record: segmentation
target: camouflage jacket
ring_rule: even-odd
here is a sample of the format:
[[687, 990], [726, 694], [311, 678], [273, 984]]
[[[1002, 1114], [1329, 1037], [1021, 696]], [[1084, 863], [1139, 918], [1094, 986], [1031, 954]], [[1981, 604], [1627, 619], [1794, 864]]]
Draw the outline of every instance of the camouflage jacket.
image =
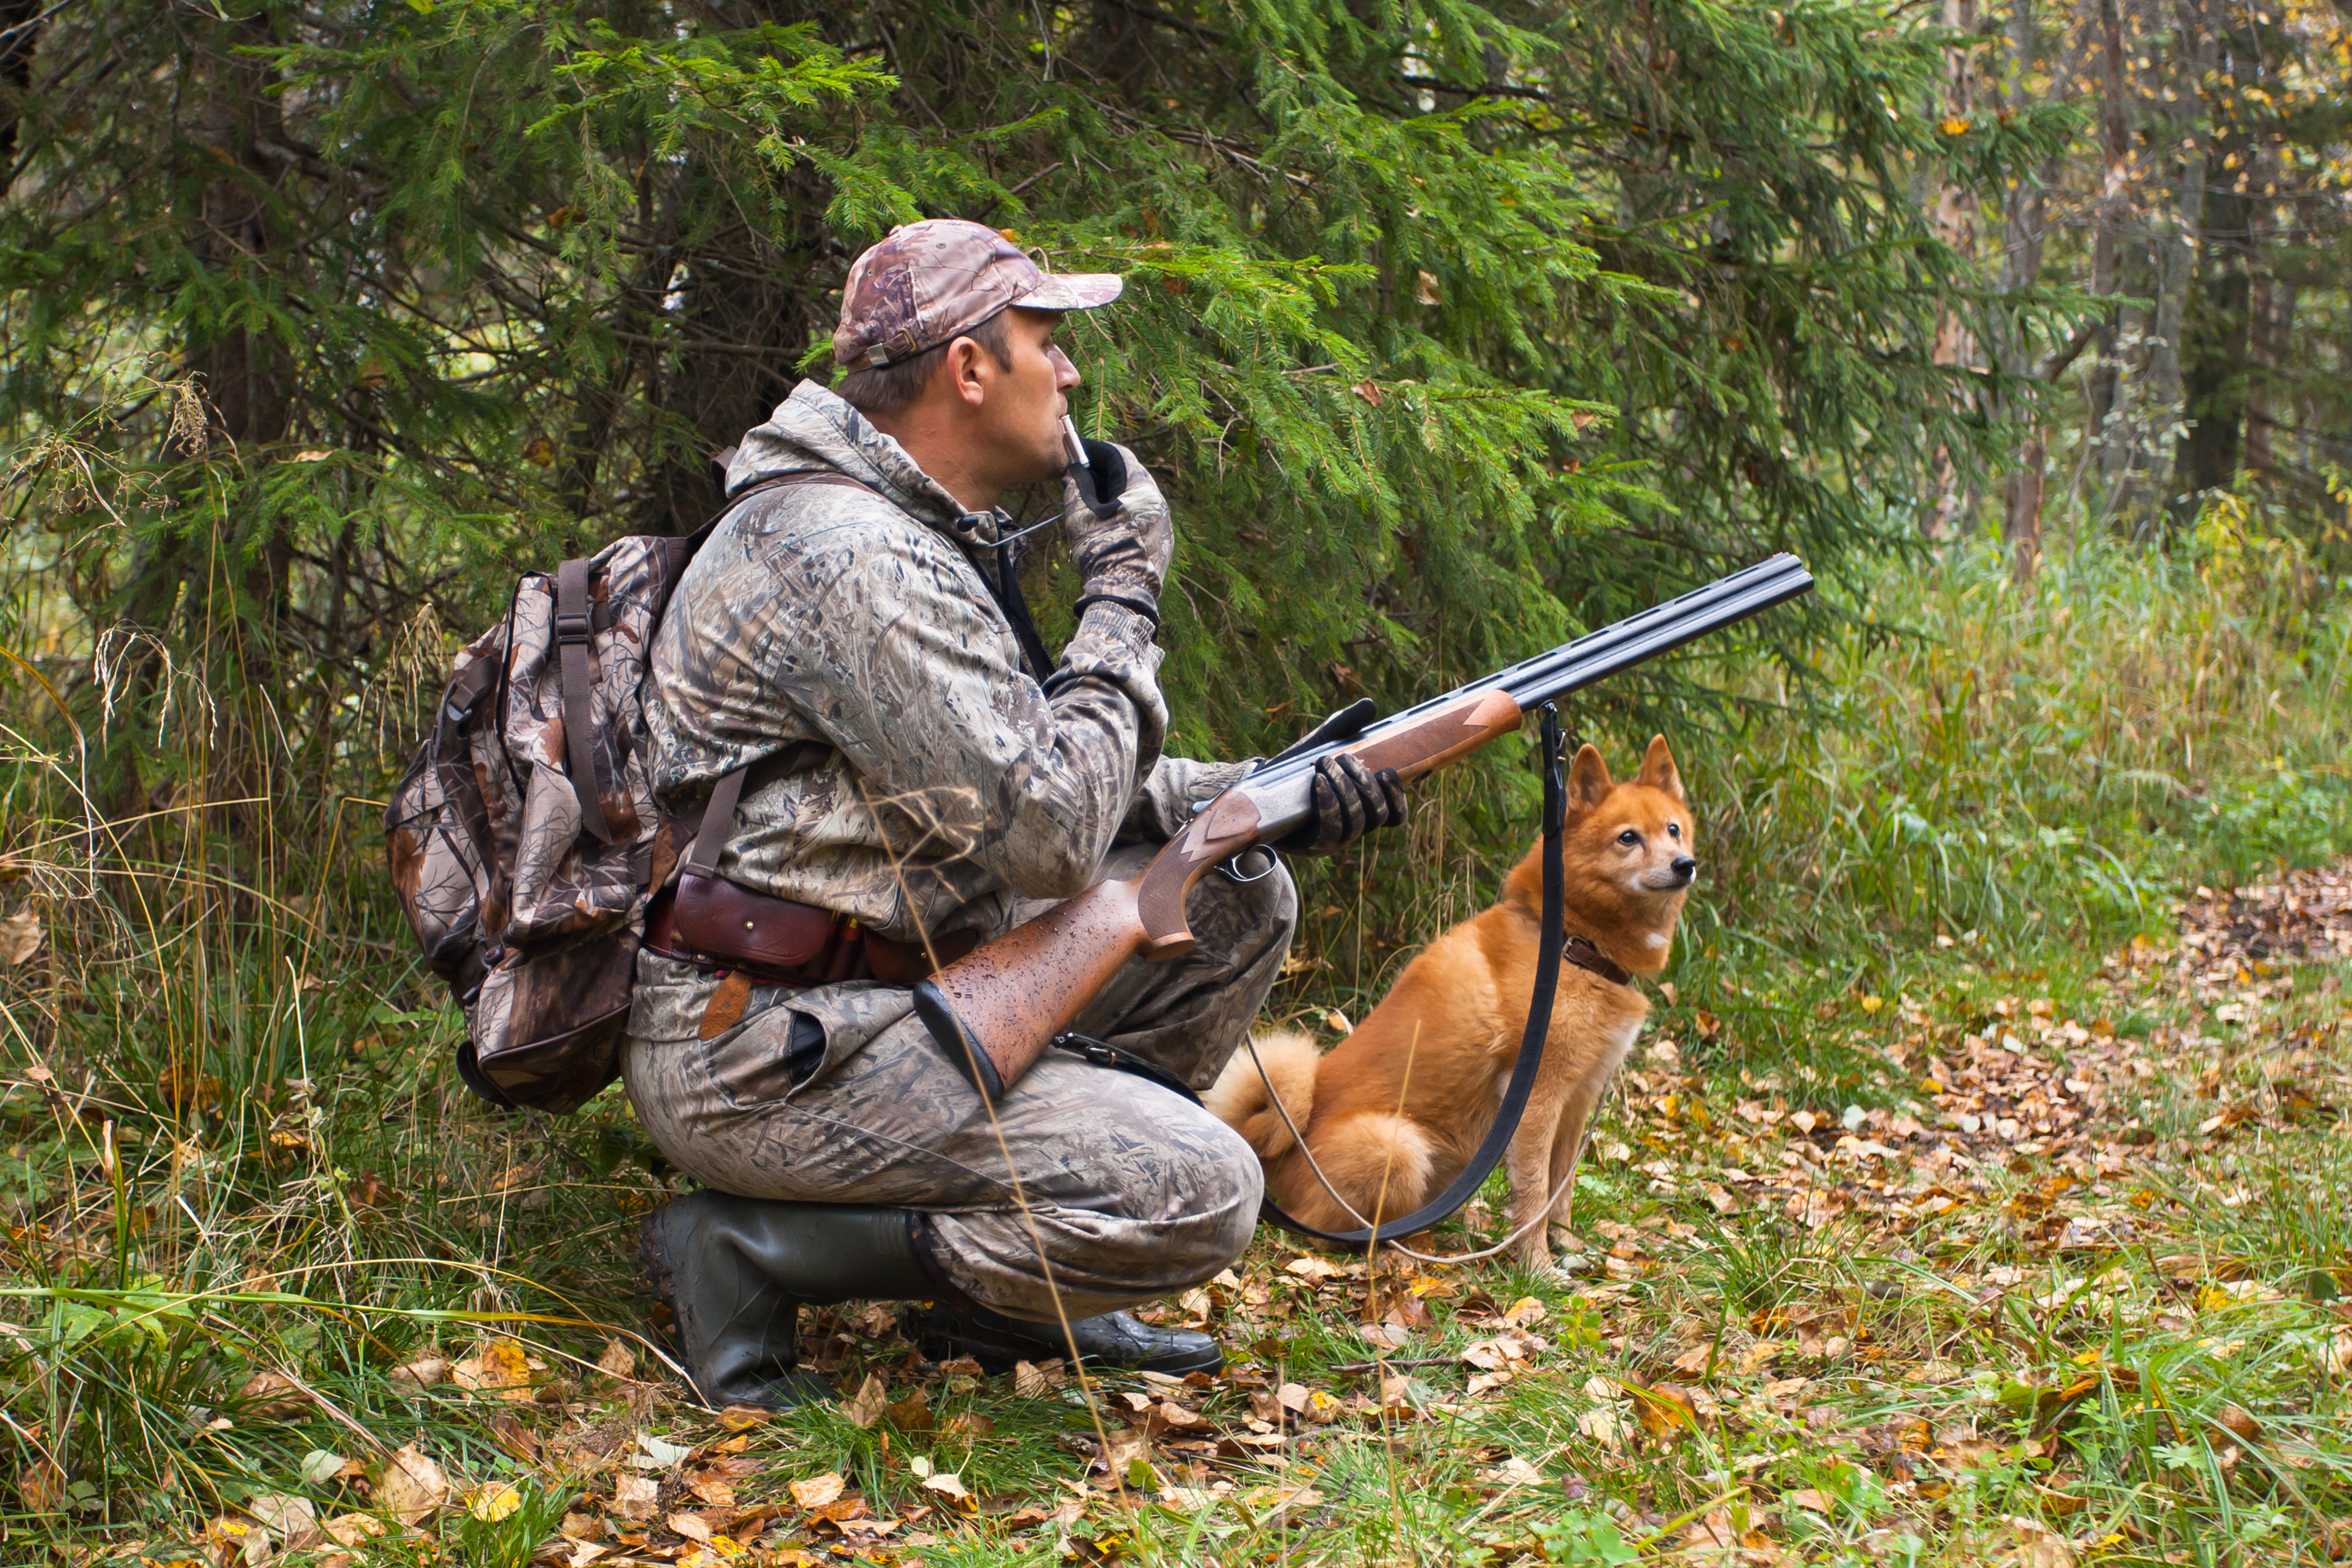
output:
[[1242, 770], [1160, 756], [1166, 723], [1150, 622], [1115, 604], [1090, 605], [1057, 667], [1042, 684], [1024, 670], [1017, 638], [987, 585], [1003, 513], [968, 513], [893, 440], [827, 390], [806, 381], [742, 442], [729, 475], [730, 490], [790, 469], [834, 469], [871, 489], [807, 483], [771, 489], [730, 511], [689, 565], [654, 638], [646, 707], [656, 789], [671, 807], [690, 806], [726, 771], [753, 763], [720, 874], [752, 889], [836, 910], [898, 941], [971, 928], [992, 935], [1005, 926], [1013, 895], [1056, 899], [1080, 892], [1119, 836], [1167, 837]]

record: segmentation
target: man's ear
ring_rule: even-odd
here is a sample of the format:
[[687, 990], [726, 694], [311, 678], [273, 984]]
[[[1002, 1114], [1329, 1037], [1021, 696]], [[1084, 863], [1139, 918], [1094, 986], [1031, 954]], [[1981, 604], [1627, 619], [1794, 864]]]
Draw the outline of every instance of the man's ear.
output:
[[1568, 779], [1568, 797], [1571, 806], [1580, 805], [1588, 808], [1597, 805], [1613, 786], [1606, 763], [1595, 747], [1588, 743], [1580, 748], [1571, 764]]
[[1678, 772], [1665, 738], [1659, 733], [1649, 742], [1638, 781], [1642, 784], [1661, 790], [1679, 801], [1685, 799]]
[[944, 364], [942, 372], [958, 399], [966, 405], [977, 406], [984, 400], [987, 389], [986, 373], [996, 369], [992, 358], [983, 345], [969, 336], [960, 336], [951, 341], [943, 355]]

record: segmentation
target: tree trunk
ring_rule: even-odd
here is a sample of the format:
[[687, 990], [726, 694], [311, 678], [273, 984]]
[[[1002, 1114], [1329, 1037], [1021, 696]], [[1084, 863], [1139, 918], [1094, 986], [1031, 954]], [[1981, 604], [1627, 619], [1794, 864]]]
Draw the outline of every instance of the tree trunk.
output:
[[[2247, 472], [2260, 480], [2273, 477], [2274, 456], [2273, 442], [2274, 401], [2285, 368], [2293, 357], [2290, 334], [2299, 292], [2294, 281], [2275, 277], [2268, 259], [2279, 237], [2271, 201], [2256, 201], [2250, 226], [2251, 255], [2255, 266], [2249, 294], [2249, 372], [2242, 463]], [[2274, 189], [2282, 172], [2276, 146], [2261, 147], [2252, 184], [2258, 190]]]
[[2022, 585], [2037, 574], [2042, 552], [2044, 493], [2046, 485], [2047, 445], [2043, 429], [2038, 423], [2021, 449], [2019, 472], [2010, 481], [2003, 526], [2004, 542], [2010, 552], [2012, 580]]
[[[203, 165], [217, 173], [198, 188], [185, 212], [191, 249], [206, 270], [241, 276], [261, 289], [278, 248], [268, 202], [272, 174], [257, 154], [257, 146], [282, 140], [282, 125], [266, 66], [243, 51], [270, 47], [276, 38], [267, 12], [247, 18], [214, 23], [187, 41], [195, 91], [186, 134]], [[294, 398], [294, 366], [282, 347], [246, 327], [184, 319], [179, 322], [184, 366], [197, 379], [205, 405], [207, 442], [244, 449], [281, 441], [289, 431]], [[123, 598], [126, 617], [138, 626], [160, 627], [177, 603], [227, 585], [206, 581], [223, 553], [208, 541], [174, 531], [161, 533], [134, 566]], [[293, 557], [283, 541], [275, 539], [240, 559], [237, 574], [244, 612], [260, 632], [251, 651], [267, 669]], [[223, 518], [215, 500], [194, 498], [182, 509], [195, 529], [234, 525], [235, 509]], [[241, 449], [242, 469], [256, 471], [257, 453]]]
[[[2002, 537], [2011, 552], [2013, 578], [2021, 584], [2033, 577], [2041, 562], [2047, 449], [2046, 430], [2036, 409], [2030, 431], [2018, 454], [2018, 470], [2006, 483]], [[2044, 190], [2059, 174], [2055, 159], [2044, 166], [2040, 181], [2020, 184], [2008, 201], [2002, 281], [2005, 290], [2030, 289], [2038, 282], [2045, 251]], [[2037, 375], [2032, 345], [2021, 322], [2013, 319], [2004, 323], [2000, 366], [2007, 376], [2023, 378]], [[2021, 11], [2025, 11], [2028, 0], [2017, 0]]]
[[[1939, 191], [1935, 221], [1937, 237], [1961, 258], [1974, 257], [1977, 231], [1976, 198], [1967, 188], [1947, 181]], [[1925, 531], [1933, 540], [1951, 537], [1964, 501], [1955, 484], [1955, 468], [1948, 447], [1937, 449], [1929, 487], [1930, 503], [1924, 522]], [[1974, 363], [1977, 349], [1971, 333], [1958, 311], [1940, 305], [1930, 356], [1936, 364], [1962, 370]], [[1943, 111], [1948, 119], [1967, 121], [1974, 107], [1977, 69], [1975, 52], [1965, 46], [1948, 51]], [[1972, 32], [1977, 23], [1976, 0], [1944, 0], [1944, 24], [1954, 31]]]
[[[2098, 126], [2101, 194], [2094, 207], [2091, 293], [2103, 300], [2126, 292], [2121, 284], [2123, 254], [2131, 211], [2128, 180], [2131, 149], [2120, 0], [2097, 0], [2095, 19], [2100, 87]], [[2088, 392], [2089, 439], [2095, 450], [2100, 479], [2111, 491], [2128, 464], [2129, 444], [2118, 430], [2124, 370], [2118, 357], [2121, 329], [2126, 324], [2120, 307], [2111, 307], [2095, 342]]]
[[16, 148], [20, 102], [30, 81], [31, 68], [41, 28], [40, 17], [43, 8], [38, 0], [0, 0], [0, 192], [8, 186], [8, 165], [13, 163]]
[[[2241, 465], [2248, 391], [2249, 310], [2254, 199], [2249, 187], [2255, 143], [2242, 116], [2231, 116], [2209, 148], [2205, 163], [2208, 180], [2198, 213], [2197, 275], [2186, 296], [2180, 361], [2182, 411], [2190, 426], [2176, 472], [2176, 519], [2193, 513], [2198, 495], [2231, 485]], [[2242, 90], [2257, 78], [2256, 41], [2250, 28], [2236, 28], [2214, 37], [2227, 78]]]
[[[2179, 85], [2166, 118], [2168, 141], [2176, 146], [2188, 142], [2189, 150], [2181, 157], [2167, 228], [2154, 248], [2156, 298], [2147, 375], [2150, 415], [2158, 430], [2168, 427], [2185, 415], [2182, 347], [2189, 297], [2196, 281], [2196, 232], [2204, 219], [2204, 194], [2211, 163], [2209, 144], [2194, 134], [2202, 114], [2202, 87], [2216, 63], [2216, 40], [2198, 10], [2182, 8], [2183, 37], [2174, 65], [2174, 81]], [[2173, 458], [2178, 473], [2179, 455]]]
[[[2018, 469], [2005, 484], [2002, 538], [2011, 552], [2012, 577], [2021, 584], [2032, 579], [2040, 565], [2046, 460], [2046, 437], [2038, 407], [2018, 456]], [[2004, 200], [2004, 235], [2000, 281], [2004, 293], [2032, 289], [2039, 282], [2046, 245], [2045, 193], [2062, 175], [2060, 161], [2053, 156], [2031, 178], [2020, 180]], [[2040, 50], [2032, 0], [2011, 0], [2010, 110], [2021, 115], [2035, 106], [2029, 84]], [[2021, 312], [2001, 319], [1996, 356], [2013, 417], [2014, 399], [2008, 389], [2020, 380], [2038, 377], [2034, 348]]]
[[1091, 22], [1091, 59], [1083, 63], [1091, 73], [1119, 89], [1122, 96], [1133, 102], [1152, 63], [1152, 40], [1150, 24], [1129, 5], [1118, 0], [1094, 0]]
[[[287, 704], [285, 622], [295, 555], [289, 542], [276, 532], [257, 542], [238, 537], [239, 525], [257, 513], [245, 498], [257, 489], [265, 448], [287, 438], [292, 425], [297, 377], [290, 355], [265, 331], [196, 315], [176, 320], [184, 366], [198, 384], [205, 408], [205, 438], [215, 458], [143, 542], [119, 598], [125, 621], [187, 644], [209, 629], [226, 641], [190, 649], [216, 694], [224, 696], [217, 728], [194, 748], [208, 755], [210, 796], [236, 804], [213, 808], [209, 826], [246, 851], [263, 852], [274, 769], [264, 739], [299, 721]], [[279, 42], [272, 12], [236, 18], [190, 17], [179, 40], [188, 89], [182, 135], [194, 166], [181, 216], [194, 259], [227, 283], [218, 294], [275, 292], [286, 260], [270, 206], [277, 174], [261, 152], [286, 140], [271, 71], [257, 53]], [[124, 747], [116, 760], [110, 813], [135, 817], [152, 808], [136, 747]], [[153, 700], [167, 672], [161, 657], [148, 656], [126, 672], [124, 693], [137, 712]], [[222, 886], [258, 885], [252, 867], [230, 869]], [[230, 900], [238, 919], [257, 913], [247, 894]]]
[[[655, 469], [643, 522], [650, 531], [686, 534], [710, 520], [721, 498], [707, 460], [767, 418], [796, 384], [793, 365], [802, 345], [834, 324], [816, 276], [829, 237], [813, 231], [801, 236], [796, 253], [785, 254], [747, 234], [718, 237], [709, 252], [691, 258], [681, 270], [684, 292], [682, 343], [661, 389], [663, 412], [695, 435], [692, 448], [673, 452]], [[752, 278], [721, 263], [755, 258], [761, 262]], [[801, 210], [822, 213], [821, 199]]]

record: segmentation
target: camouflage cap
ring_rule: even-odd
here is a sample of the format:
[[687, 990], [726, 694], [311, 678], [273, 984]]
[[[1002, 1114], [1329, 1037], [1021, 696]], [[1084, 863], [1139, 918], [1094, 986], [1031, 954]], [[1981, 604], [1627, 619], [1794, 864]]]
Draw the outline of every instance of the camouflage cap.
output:
[[1114, 274], [1048, 275], [1013, 242], [983, 225], [964, 220], [933, 219], [899, 226], [857, 258], [848, 275], [834, 344], [837, 364], [858, 368], [880, 367], [951, 341], [1011, 306], [1052, 311], [1088, 309], [1109, 303], [1120, 294], [1124, 279]]

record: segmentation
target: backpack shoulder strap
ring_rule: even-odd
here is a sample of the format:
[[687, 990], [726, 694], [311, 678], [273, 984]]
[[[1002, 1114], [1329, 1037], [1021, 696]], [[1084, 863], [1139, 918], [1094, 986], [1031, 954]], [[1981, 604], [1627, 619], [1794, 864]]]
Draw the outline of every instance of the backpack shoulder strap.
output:
[[858, 479], [833, 469], [801, 469], [773, 474], [750, 483], [727, 496], [720, 516], [724, 517], [744, 500], [760, 492], [786, 485], [811, 484], [860, 489], [879, 497], [880, 492]]
[[[731, 833], [739, 802], [751, 764], [747, 763], [722, 775], [715, 782], [684, 868], [688, 873], [706, 878], [716, 878], [718, 861]], [[728, 497], [720, 513], [696, 534], [677, 541], [679, 564], [691, 556], [713, 530], [745, 501], [761, 492], [791, 485], [807, 484], [855, 489], [879, 495], [868, 485], [834, 470], [808, 469], [772, 475], [747, 485]]]
[[688, 874], [705, 878], [716, 878], [718, 860], [730, 837], [742, 789], [750, 768], [748, 763], [719, 777], [705, 806], [698, 833], [684, 868]]
[[560, 682], [566, 736], [567, 762], [583, 829], [602, 844], [612, 844], [613, 835], [599, 798], [594, 763], [590, 663], [593, 631], [587, 558], [573, 558], [561, 563], [557, 574], [555, 631], [560, 661]]

